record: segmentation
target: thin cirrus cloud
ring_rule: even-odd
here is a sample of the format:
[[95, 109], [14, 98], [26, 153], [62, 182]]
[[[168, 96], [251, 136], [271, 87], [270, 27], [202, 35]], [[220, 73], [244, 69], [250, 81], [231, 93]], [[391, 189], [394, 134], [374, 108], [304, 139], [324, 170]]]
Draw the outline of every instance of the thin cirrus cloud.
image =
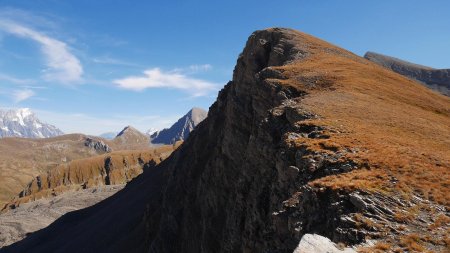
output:
[[170, 88], [182, 90], [195, 96], [204, 96], [217, 89], [217, 85], [211, 82], [190, 77], [178, 71], [169, 71], [167, 72], [163, 71], [159, 68], [153, 68], [144, 71], [142, 76], [132, 76], [121, 79], [114, 80], [113, 83], [120, 88], [136, 91], [141, 91], [152, 88]]
[[47, 68], [44, 72], [43, 78], [48, 81], [54, 81], [66, 84], [69, 83], [78, 82], [82, 80], [83, 68], [78, 58], [71, 53], [66, 43], [46, 35], [45, 34], [31, 28], [8, 19], [0, 19], [0, 30], [12, 35], [22, 38], [31, 39], [40, 45], [43, 55], [45, 56]]
[[15, 90], [12, 92], [12, 96], [15, 103], [18, 103], [28, 99], [34, 96], [35, 94], [35, 92], [33, 90], [29, 89], [25, 89], [21, 90]]
[[113, 65], [117, 65], [133, 67], [139, 67], [139, 65], [133, 63], [118, 59], [109, 57], [110, 56], [105, 56], [101, 57], [96, 57], [92, 59], [93, 62], [99, 64]]
[[18, 78], [2, 73], [0, 73], [0, 80], [3, 80], [12, 83], [20, 85], [31, 84], [32, 84], [36, 81], [29, 79], [22, 79]]

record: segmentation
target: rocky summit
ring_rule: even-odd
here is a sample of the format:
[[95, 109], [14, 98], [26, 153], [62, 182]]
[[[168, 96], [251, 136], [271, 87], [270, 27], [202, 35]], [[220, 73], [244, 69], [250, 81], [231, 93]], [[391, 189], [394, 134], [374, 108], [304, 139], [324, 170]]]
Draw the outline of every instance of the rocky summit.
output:
[[367, 59], [378, 64], [395, 72], [410, 78], [419, 82], [425, 85], [430, 88], [435, 90], [447, 96], [450, 96], [450, 69], [436, 69], [412, 63], [392, 57], [372, 52], [367, 52], [363, 57]]
[[173, 144], [178, 141], [182, 141], [186, 140], [189, 135], [199, 123], [203, 121], [207, 116], [207, 112], [200, 108], [192, 108], [188, 113], [181, 118], [174, 124], [170, 128], [164, 129], [160, 131], [155, 131], [150, 135], [151, 143], [156, 144]]
[[26, 108], [21, 108], [23, 109], [0, 110], [0, 137], [13, 137], [36, 138], [45, 138], [58, 136], [63, 134], [63, 132], [54, 126], [41, 122], [30, 109]]
[[[321, 241], [333, 246], [345, 244], [366, 252], [387, 251], [445, 251], [448, 247], [448, 230], [450, 198], [448, 185], [450, 162], [450, 130], [450, 99], [434, 92], [424, 86], [338, 47], [303, 33], [290, 29], [273, 28], [253, 32], [237, 61], [232, 80], [221, 90], [206, 119], [196, 127], [187, 140], [166, 160], [132, 180], [122, 191], [87, 209], [66, 214], [51, 225], [2, 250], [2, 252], [190, 252], [194, 253], [219, 252], [302, 252], [302, 243]], [[320, 238], [305, 236], [309, 234], [321, 235]]]

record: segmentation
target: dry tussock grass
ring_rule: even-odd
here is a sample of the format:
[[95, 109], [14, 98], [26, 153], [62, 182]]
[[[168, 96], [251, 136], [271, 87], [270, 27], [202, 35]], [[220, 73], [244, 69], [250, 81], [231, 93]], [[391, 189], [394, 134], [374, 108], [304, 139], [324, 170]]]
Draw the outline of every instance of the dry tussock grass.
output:
[[366, 165], [365, 169], [357, 170], [341, 175], [326, 177], [311, 183], [311, 185], [352, 190], [359, 189], [385, 193], [392, 192], [408, 195], [417, 194], [429, 200], [450, 207], [450, 98], [440, 95], [417, 83], [322, 41], [315, 39], [308, 39], [311, 54], [309, 57], [286, 66], [276, 67], [288, 79], [280, 81], [283, 85], [292, 86], [309, 94], [302, 101], [302, 106], [320, 116], [306, 123], [323, 126], [332, 131], [330, 139], [320, 144], [317, 140], [310, 141], [310, 146], [322, 150], [334, 150], [338, 148], [357, 148], [359, 152], [347, 154], [347, 158]]

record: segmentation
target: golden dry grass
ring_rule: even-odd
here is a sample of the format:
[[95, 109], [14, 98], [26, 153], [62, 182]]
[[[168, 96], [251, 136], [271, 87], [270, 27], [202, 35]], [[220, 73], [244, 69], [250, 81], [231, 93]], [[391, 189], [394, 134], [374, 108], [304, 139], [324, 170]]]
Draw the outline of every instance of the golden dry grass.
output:
[[98, 155], [99, 153], [92, 149], [84, 146], [84, 141], [86, 136], [79, 134], [71, 134], [50, 138], [40, 139], [18, 138], [6, 138], [0, 139], [0, 205], [4, 203], [14, 196], [18, 194], [22, 188], [36, 176], [49, 170], [61, 164], [77, 159]]
[[337, 189], [360, 189], [385, 193], [395, 191], [406, 195], [416, 194], [442, 205], [450, 206], [450, 98], [441, 95], [417, 83], [327, 43], [304, 34], [300, 34], [307, 39], [310, 54], [306, 59], [300, 60], [286, 66], [276, 67], [288, 79], [280, 81], [282, 85], [292, 86], [307, 93], [301, 102], [306, 109], [317, 114], [319, 118], [311, 120], [307, 123], [324, 126], [329, 130], [334, 130], [329, 140], [309, 140], [309, 145], [321, 150], [330, 150], [325, 147], [358, 149], [359, 152], [347, 154], [347, 158], [362, 164], [367, 164], [366, 168], [339, 175], [330, 176], [314, 181], [312, 185]]

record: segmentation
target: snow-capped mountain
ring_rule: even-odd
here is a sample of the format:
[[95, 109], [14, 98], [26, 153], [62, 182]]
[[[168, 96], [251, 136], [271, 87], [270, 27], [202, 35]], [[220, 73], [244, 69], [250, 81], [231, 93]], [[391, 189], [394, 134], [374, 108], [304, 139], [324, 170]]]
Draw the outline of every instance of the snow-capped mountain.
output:
[[45, 138], [57, 136], [63, 134], [63, 132], [54, 126], [41, 122], [33, 113], [30, 109], [26, 108], [20, 108], [22, 109], [0, 110], [0, 137], [13, 137], [36, 138]]
[[151, 136], [160, 130], [157, 129], [155, 128], [150, 128], [150, 129], [146, 131], [146, 134], [149, 136]]
[[193, 108], [185, 115], [181, 118], [173, 125], [170, 128], [155, 132], [151, 136], [150, 134], [151, 143], [156, 144], [172, 144], [178, 141], [182, 140], [186, 140], [189, 135], [191, 131], [193, 131], [196, 126], [207, 117], [207, 111], [200, 108]]

